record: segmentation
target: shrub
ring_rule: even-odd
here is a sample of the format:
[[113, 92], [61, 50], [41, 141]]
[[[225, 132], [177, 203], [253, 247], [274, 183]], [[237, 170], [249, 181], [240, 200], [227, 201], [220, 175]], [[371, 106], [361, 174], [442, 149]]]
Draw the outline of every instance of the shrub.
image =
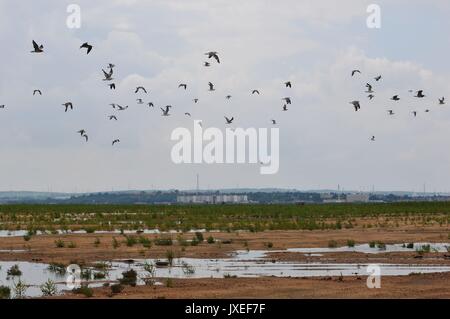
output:
[[166, 253], [166, 257], [169, 263], [169, 266], [172, 266], [173, 264], [173, 260], [175, 256], [174, 252], [171, 250], [167, 250]]
[[347, 246], [350, 247], [354, 247], [355, 245], [355, 241], [351, 239], [347, 240]]
[[233, 278], [237, 278], [237, 276], [236, 275], [232, 275], [228, 273], [225, 273], [224, 276], [225, 279]]
[[196, 238], [198, 237], [194, 237], [191, 241], [191, 246], [196, 246], [200, 243], [198, 239]]
[[213, 244], [215, 241], [215, 239], [211, 236], [210, 235], [207, 239], [207, 243], [209, 244]]
[[144, 237], [141, 237], [140, 236], [139, 241], [143, 246], [143, 247], [147, 248], [151, 248], [152, 244], [151, 240], [148, 238]]
[[47, 269], [51, 272], [55, 273], [62, 276], [66, 274], [66, 267], [64, 264], [56, 263], [50, 263]]
[[16, 264], [12, 266], [11, 265], [10, 269], [7, 270], [7, 275], [10, 276], [21, 276], [22, 274], [22, 272], [17, 264]]
[[134, 286], [132, 287], [136, 286], [137, 280], [137, 273], [135, 270], [131, 269], [130, 270], [122, 272], [122, 277], [123, 278], [119, 279], [120, 284], [125, 285]]
[[173, 242], [171, 238], [158, 238], [154, 240], [154, 244], [160, 246], [169, 246], [173, 245]]
[[338, 244], [335, 240], [330, 240], [328, 243], [328, 247], [331, 248], [337, 248]]
[[11, 297], [11, 289], [9, 287], [5, 286], [1, 285], [3, 286], [0, 286], [0, 299], [10, 299]]
[[136, 236], [126, 236], [126, 244], [129, 248], [130, 247], [134, 246], [137, 242], [136, 238], [134, 237]]
[[56, 248], [63, 248], [65, 247], [65, 243], [60, 239], [59, 239], [55, 241], [55, 244]]
[[87, 234], [91, 234], [95, 232], [96, 229], [93, 227], [88, 227], [84, 229]]
[[23, 281], [19, 279], [17, 283], [14, 284], [13, 288], [14, 294], [14, 298], [19, 299], [21, 299], [25, 297], [26, 289], [27, 291], [28, 287]]
[[114, 236], [112, 240], [112, 245], [114, 249], [118, 249], [116, 248], [120, 247], [120, 244], [118, 240], [117, 240]]
[[265, 242], [265, 246], [268, 248], [273, 248], [273, 243], [271, 242], [267, 242], [266, 244]]
[[121, 293], [124, 289], [124, 286], [121, 284], [114, 284], [110, 286], [111, 292], [113, 294], [117, 294]]
[[377, 248], [381, 250], [385, 250], [386, 248], [386, 244], [382, 242], [377, 242]]
[[106, 277], [106, 272], [101, 271], [99, 272], [94, 272], [93, 277], [93, 278], [97, 280], [101, 279], [105, 279]]
[[48, 279], [47, 282], [40, 286], [41, 291], [44, 297], [45, 296], [53, 296], [57, 294], [58, 293], [56, 285], [52, 280]]
[[376, 244], [376, 242], [375, 241], [371, 241], [369, 244], [370, 249], [371, 248], [375, 248]]
[[82, 287], [76, 288], [72, 291], [77, 294], [81, 294], [88, 298], [90, 298], [92, 297], [94, 293], [92, 288], [91, 288], [87, 285], [82, 285], [80, 286]]
[[23, 239], [26, 241], [30, 241], [31, 239], [31, 235], [27, 234], [23, 236]]
[[200, 232], [195, 232], [195, 236], [199, 242], [203, 242], [204, 240], [203, 234]]
[[408, 243], [406, 246], [406, 248], [411, 249], [415, 248], [414, 247], [414, 243]]
[[165, 284], [167, 288], [172, 288], [173, 286], [173, 282], [172, 278], [167, 278]]
[[75, 248], [77, 247], [76, 244], [77, 243], [71, 242], [68, 244], [68, 248], [72, 248], [70, 249]]
[[195, 267], [186, 263], [187, 262], [183, 262], [182, 265], [182, 270], [185, 275], [191, 275], [195, 273]]
[[80, 275], [81, 279], [87, 280], [91, 280], [93, 276], [93, 271], [91, 269], [87, 268], [86, 269], [82, 269], [81, 273]]

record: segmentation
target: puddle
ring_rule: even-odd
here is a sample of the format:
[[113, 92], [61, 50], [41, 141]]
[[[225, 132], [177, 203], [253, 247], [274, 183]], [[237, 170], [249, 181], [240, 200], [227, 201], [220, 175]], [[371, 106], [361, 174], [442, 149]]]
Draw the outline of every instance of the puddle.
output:
[[[376, 247], [371, 248], [369, 244], [355, 245], [354, 247], [350, 247], [324, 248], [290, 248], [286, 250], [287, 252], [306, 253], [319, 253], [342, 252], [355, 252], [373, 254], [388, 252], [413, 252], [420, 249], [426, 245], [430, 245], [430, 252], [448, 252], [447, 247], [450, 247], [450, 243], [414, 243], [413, 248], [407, 248], [406, 245], [408, 244], [386, 244], [384, 248], [380, 248]], [[283, 252], [281, 251], [275, 251], [278, 252]]]
[[[227, 276], [248, 277], [274, 276], [279, 277], [311, 277], [368, 275], [366, 271], [367, 264], [335, 263], [309, 263], [293, 261], [274, 262], [266, 257], [269, 252], [299, 252], [310, 256], [317, 255], [327, 252], [337, 252], [354, 251], [368, 253], [403, 251], [412, 251], [427, 243], [416, 243], [412, 249], [405, 248], [401, 245], [386, 245], [386, 250], [380, 250], [376, 248], [371, 248], [367, 245], [359, 245], [351, 248], [347, 247], [333, 248], [295, 248], [282, 251], [278, 250], [252, 250], [248, 251], [242, 250], [235, 251], [229, 258], [215, 259], [181, 258], [173, 260], [173, 267], [155, 267], [155, 278], [223, 278]], [[47, 264], [24, 262], [0, 262], [0, 285], [5, 285], [12, 288], [18, 277], [7, 278], [7, 270], [16, 263], [22, 272], [21, 280], [29, 286], [25, 294], [30, 297], [38, 297], [42, 295], [40, 286], [49, 279], [55, 282], [60, 292], [66, 289], [65, 281], [66, 277], [50, 271]], [[151, 259], [136, 259], [127, 262], [123, 261], [111, 261], [106, 278], [101, 281], [89, 281], [91, 287], [101, 286], [104, 281], [115, 281], [122, 277], [122, 272], [133, 268], [138, 274], [138, 278], [148, 277], [144, 267], [145, 262], [154, 264], [159, 260]], [[450, 265], [386, 264], [379, 264], [382, 276], [400, 276], [418, 273], [450, 272]], [[435, 251], [447, 251], [448, 244], [430, 244]], [[144, 280], [138, 279], [138, 285], [144, 284]], [[186, 271], [187, 267], [182, 265], [188, 265], [193, 272]]]

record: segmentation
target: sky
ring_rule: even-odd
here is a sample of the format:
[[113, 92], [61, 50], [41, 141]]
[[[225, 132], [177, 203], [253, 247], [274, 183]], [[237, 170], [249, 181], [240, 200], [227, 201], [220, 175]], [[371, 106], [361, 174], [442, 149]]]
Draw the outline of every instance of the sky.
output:
[[[425, 183], [427, 191], [450, 191], [450, 99], [445, 106], [438, 105], [438, 98], [450, 96], [450, 38], [445, 34], [450, 28], [450, 3], [446, 1], [397, 0], [381, 1], [350, 0], [336, 1], [289, 0], [207, 1], [197, 0], [171, 1], [153, 0], [65, 1], [60, 0], [20, 1], [0, 0], [0, 105], [6, 105], [0, 112], [0, 191], [10, 190], [84, 192], [136, 189], [191, 189], [196, 187], [196, 174], [200, 175], [200, 188], [205, 189], [245, 187], [313, 189], [340, 188], [351, 190], [391, 190], [422, 191]], [[276, 175], [260, 175], [260, 164], [174, 164], [170, 156], [174, 142], [170, 138], [174, 128], [183, 127], [193, 130], [194, 120], [202, 120], [204, 127], [226, 128], [224, 116], [234, 116], [236, 127], [271, 128], [271, 119], [276, 119], [280, 134], [280, 168]], [[381, 29], [367, 28], [367, 7], [374, 2], [381, 8]], [[67, 28], [68, 5], [76, 3], [81, 7], [81, 29]], [[114, 62], [116, 90], [110, 90], [102, 79], [102, 69]], [[218, 51], [222, 62], [207, 68], [203, 66], [208, 51]], [[373, 84], [376, 97], [370, 102], [364, 88], [366, 82]], [[44, 54], [31, 54], [33, 39], [44, 46]], [[173, 106], [171, 117], [162, 117], [159, 108], [169, 104]], [[288, 112], [282, 112], [281, 97], [293, 98]], [[130, 106], [126, 111], [118, 112], [109, 107], [110, 102]], [[423, 89], [427, 97], [419, 100], [407, 91]], [[86, 41], [95, 46], [89, 55], [78, 47]], [[142, 84], [150, 92], [146, 95], [135, 95], [134, 89]], [[90, 136], [88, 144], [75, 132], [85, 128]], [[135, 103], [138, 97], [155, 104], [154, 109]], [[61, 103], [73, 101], [74, 110], [66, 113]], [[349, 101], [360, 100], [362, 109], [356, 113]], [[215, 84], [216, 92], [207, 92], [209, 80]], [[395, 94], [401, 95], [399, 103], [388, 100]], [[353, 69], [361, 69], [362, 75], [349, 76]], [[33, 96], [33, 89], [42, 89], [43, 96]], [[107, 115], [118, 115], [118, 122], [109, 121]], [[189, 84], [186, 91], [177, 88], [179, 83]], [[251, 95], [252, 89], [260, 89], [261, 96]], [[285, 88], [283, 82], [292, 81], [292, 89]], [[381, 74], [384, 78], [378, 83], [372, 78]], [[117, 138], [122, 142], [112, 147], [110, 142]], [[394, 109], [396, 116], [387, 116], [388, 109]], [[224, 97], [229, 94], [233, 96], [229, 102]], [[415, 119], [411, 111], [418, 111]], [[374, 134], [376, 142], [369, 141]]]

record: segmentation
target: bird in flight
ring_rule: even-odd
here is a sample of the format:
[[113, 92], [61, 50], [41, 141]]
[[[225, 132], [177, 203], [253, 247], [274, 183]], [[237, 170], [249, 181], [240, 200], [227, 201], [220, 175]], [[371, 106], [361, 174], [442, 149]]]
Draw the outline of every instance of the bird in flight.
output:
[[413, 117], [417, 117], [417, 111], [412, 111], [412, 114], [415, 116]]
[[372, 136], [370, 140], [373, 141], [375, 141], [375, 136]]
[[143, 99], [139, 98], [135, 101], [137, 101], [137, 104], [144, 104]]
[[113, 73], [113, 68], [110, 68], [110, 72], [108, 73], [104, 70], [102, 69], [105, 79], [104, 77], [103, 81], [110, 81], [114, 79], [112, 77]]
[[351, 75], [352, 77], [357, 73], [361, 74], [361, 71], [356, 69], [352, 71]]
[[118, 139], [116, 139], [112, 141], [112, 146], [116, 145], [115, 144], [120, 142], [120, 140]]
[[255, 88], [252, 92], [252, 96], [254, 94], [258, 94], [259, 96], [260, 92], [256, 89]]
[[161, 109], [163, 113], [162, 116], [170, 116], [169, 112], [171, 107], [173, 106], [168, 105], [164, 108], [166, 109], [160, 108]]
[[355, 109], [355, 111], [357, 111], [361, 108], [360, 103], [359, 101], [351, 101], [353, 102], [348, 102], [353, 105]]
[[124, 107], [121, 107], [123, 106], [116, 104], [118, 105], [116, 105], [119, 111], [122, 111], [127, 109], [128, 107], [128, 105]]
[[276, 123], [277, 125], [276, 120], [272, 119], [271, 121], [273, 125], [276, 125]]
[[204, 54], [207, 55], [209, 59], [213, 58], [218, 62], [216, 63], [220, 63], [220, 60], [217, 52], [211, 51]]
[[114, 89], [115, 91], [116, 87], [115, 83], [111, 83], [113, 84], [109, 84], [109, 87], [112, 91]]
[[80, 49], [84, 49], [83, 48], [87, 49], [87, 53], [88, 55], [91, 51], [93, 47], [93, 46], [89, 44], [87, 42], [83, 43], [80, 47]]
[[207, 67], [211, 66], [210, 65], [210, 63], [208, 62], [204, 62], [204, 66]]
[[109, 63], [107, 67], [110, 69], [114, 68], [116, 66], [114, 64], [110, 63]]
[[427, 109], [426, 108], [425, 113], [429, 113], [430, 111], [431, 110]]
[[41, 91], [37, 89], [38, 90], [34, 90], [33, 92], [33, 96], [36, 94], [42, 95], [42, 92]]
[[388, 110], [389, 115], [394, 115], [395, 114], [393, 110]]
[[87, 132], [83, 129], [80, 130], [76, 133], [78, 133], [82, 136]]
[[423, 98], [426, 96], [423, 94], [423, 90], [419, 90], [419, 92], [418, 90], [415, 96], [415, 97], [419, 98]]
[[180, 84], [179, 84], [178, 88], [184, 88], [185, 91], [187, 88], [187, 84], [182, 83]]
[[214, 86], [215, 85], [211, 82], [208, 83], [209, 87], [209, 91], [214, 91], [215, 90]]
[[369, 93], [368, 97], [371, 101], [375, 96], [376, 95], [370, 94]]
[[395, 95], [390, 99], [394, 101], [399, 101], [400, 99], [398, 95]]
[[184, 113], [185, 115], [191, 117], [191, 114], [188, 112]]
[[283, 100], [287, 103], [285, 104], [291, 104], [291, 98], [290, 97], [286, 97], [281, 100]]
[[226, 120], [226, 124], [232, 124], [233, 120], [234, 122], [234, 118], [235, 117], [229, 118], [225, 116], [224, 117]]
[[444, 105], [445, 103], [445, 97], [441, 97], [443, 98], [439, 99], [439, 103], [440, 105]]
[[154, 107], [154, 106], [153, 102], [150, 102], [146, 104], [150, 107]]
[[282, 111], [288, 111], [288, 110], [286, 103], [283, 107]]
[[199, 99], [197, 98], [195, 98], [193, 99], [194, 103], [198, 103]]
[[41, 53], [45, 51], [42, 49], [44, 49], [43, 45], [39, 45], [33, 40], [32, 42], [34, 50], [30, 52], [33, 53]]
[[88, 136], [89, 135], [85, 134], [80, 135], [85, 138], [86, 142], [88, 142]]
[[228, 100], [230, 100], [232, 96], [231, 95], [227, 95], [226, 98]]
[[288, 88], [292, 88], [292, 85], [290, 81], [288, 81], [284, 83], [287, 89]]
[[381, 80], [382, 76], [380, 75], [374, 78], [377, 82]]
[[5, 107], [5, 105], [0, 105], [0, 109], [4, 109]]
[[136, 94], [141, 90], [145, 93], [147, 94], [147, 90], [143, 87], [142, 86], [138, 86], [135, 91], [135, 95]]
[[65, 112], [67, 112], [69, 108], [72, 110], [73, 110], [73, 106], [72, 102], [67, 102], [61, 105], [65, 106]]
[[110, 115], [109, 118], [109, 120], [113, 120], [117, 121], [117, 117], [114, 115]]
[[372, 85], [371, 85], [368, 83], [366, 83], [367, 90], [366, 93], [374, 93], [372, 89]]

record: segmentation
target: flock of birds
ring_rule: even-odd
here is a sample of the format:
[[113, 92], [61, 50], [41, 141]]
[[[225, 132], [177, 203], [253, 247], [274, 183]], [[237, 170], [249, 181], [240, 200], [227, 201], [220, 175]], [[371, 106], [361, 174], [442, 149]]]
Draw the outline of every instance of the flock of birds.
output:
[[[367, 97], [371, 101], [375, 96], [372, 84], [366, 83], [365, 85], [366, 89], [365, 93], [368, 94]], [[412, 96], [419, 99], [425, 98], [424, 90], [420, 89], [420, 90], [415, 91], [415, 95]], [[359, 100], [355, 100], [350, 102], [353, 106], [356, 112], [361, 109], [361, 104]], [[391, 101], [397, 102], [401, 100], [400, 96], [397, 94], [390, 98]], [[360, 70], [356, 69], [351, 71], [351, 77], [353, 77], [357, 74], [362, 74]], [[445, 105], [445, 97], [441, 97], [437, 101], [439, 105]], [[393, 109], [387, 110], [389, 116], [396, 115]], [[378, 83], [382, 78], [381, 74], [373, 78]], [[417, 117], [419, 111], [413, 111], [411, 112], [414, 117]], [[370, 141], [375, 141], [376, 138], [373, 134], [370, 138]], [[425, 109], [424, 113], [429, 113], [431, 109]], [[408, 93], [414, 93], [414, 90], [409, 90]]]
[[[109, 63], [106, 68], [106, 70], [102, 68], [104, 78], [102, 80], [106, 82], [111, 91], [116, 89], [116, 84], [113, 82], [114, 78], [114, 72], [115, 64]], [[210, 67], [212, 62], [210, 62], [213, 58], [219, 65], [221, 61], [217, 52], [211, 51], [204, 54], [207, 56], [208, 60], [203, 63], [203, 67]], [[39, 54], [44, 53], [44, 46], [32, 40], [33, 49], [31, 53]], [[288, 105], [292, 104], [292, 100], [289, 96], [281, 99], [284, 101], [281, 111], [288, 111]], [[162, 116], [170, 116], [172, 105], [166, 105], [165, 107], [161, 107]], [[93, 49], [93, 45], [86, 42], [80, 46], [80, 49], [86, 49], [86, 54], [89, 54]], [[128, 109], [129, 105], [123, 106], [115, 103], [111, 103], [112, 108], [119, 111], [123, 111]], [[69, 101], [62, 104], [64, 107], [64, 111], [67, 112], [74, 109], [74, 104]], [[89, 137], [85, 129], [80, 129], [77, 133], [87, 142], [89, 141]], [[136, 94], [142, 93], [146, 94], [148, 93], [146, 88], [142, 86], [137, 86], [134, 92]], [[139, 105], [145, 104], [149, 107], [154, 107], [154, 103], [152, 102], [145, 103], [143, 98], [137, 98], [136, 101]], [[236, 119], [232, 116], [224, 116], [225, 120], [225, 124], [230, 125]], [[215, 91], [215, 86], [212, 82], [208, 82], [208, 91], [212, 92]], [[178, 86], [179, 89], [187, 90], [189, 86], [185, 83], [180, 83]], [[283, 85], [287, 88], [292, 88], [292, 84], [291, 81], [286, 81]], [[252, 95], [260, 95], [260, 92], [257, 88], [251, 91]], [[116, 121], [119, 119], [114, 115], [109, 115], [107, 119]], [[33, 91], [33, 96], [37, 94], [42, 96], [42, 91], [38, 89]], [[112, 146], [120, 142], [120, 139], [114, 139], [112, 142]], [[271, 119], [271, 124], [276, 125], [277, 124], [276, 119]], [[233, 95], [227, 95], [224, 99], [230, 100]], [[194, 98], [193, 100], [194, 104], [199, 102], [199, 98]], [[190, 112], [184, 112], [185, 116], [191, 116]], [[5, 105], [0, 105], [0, 109], [5, 107]]]
[[[115, 64], [109, 63], [106, 68], [102, 70], [104, 78], [103, 79], [108, 85], [111, 90], [115, 90], [117, 85], [113, 82], [114, 70]], [[213, 59], [220, 64], [219, 52], [211, 51], [205, 54], [209, 60], [203, 63], [204, 67], [211, 67], [210, 59]], [[370, 101], [375, 98], [375, 92], [371, 83], [365, 83], [367, 97]], [[292, 104], [292, 99], [288, 96], [281, 99], [283, 102], [282, 111], [288, 111], [288, 105]], [[37, 44], [33, 39], [33, 51], [30, 53], [44, 53], [44, 46]], [[170, 113], [172, 106], [167, 104], [165, 107], [161, 107], [162, 115], [166, 117], [171, 115]], [[79, 49], [86, 49], [86, 54], [89, 54], [93, 49], [93, 45], [86, 42], [81, 45]], [[112, 108], [121, 111], [128, 109], [128, 105], [124, 106], [115, 103], [111, 103]], [[361, 109], [361, 104], [359, 100], [355, 100], [350, 102], [353, 106], [356, 112]], [[136, 94], [141, 93], [148, 94], [147, 89], [142, 86], [137, 86], [134, 92]], [[67, 112], [74, 109], [73, 103], [69, 101], [62, 104]], [[85, 129], [80, 129], [77, 133], [88, 142], [89, 138]], [[425, 98], [424, 90], [418, 90], [413, 97], [420, 99]], [[226, 125], [233, 124], [234, 117], [224, 116]], [[188, 90], [188, 85], [185, 83], [180, 83], [177, 87], [180, 89]], [[396, 102], [402, 100], [398, 94], [391, 97], [390, 100]], [[213, 83], [209, 81], [208, 85], [210, 93], [216, 90]], [[351, 72], [351, 77], [362, 74], [360, 70], [356, 69]], [[438, 98], [438, 105], [445, 105], [445, 97]], [[292, 88], [292, 81], [286, 81], [283, 85], [287, 88]], [[109, 115], [107, 119], [116, 121], [119, 119], [114, 115]], [[37, 94], [42, 96], [42, 91], [38, 89], [33, 91], [33, 96]], [[257, 88], [251, 91], [252, 95], [261, 94]], [[379, 75], [373, 78], [377, 82], [382, 81], [382, 76]], [[146, 104], [142, 98], [137, 98], [137, 104]], [[395, 115], [393, 108], [387, 111], [389, 116]], [[117, 138], [112, 141], [113, 146], [121, 141]], [[146, 105], [153, 108], [154, 106], [153, 102], [148, 102]], [[273, 125], [277, 124], [276, 119], [270, 119]], [[232, 97], [230, 94], [224, 97], [229, 101]], [[417, 117], [418, 111], [412, 111], [413, 116]], [[375, 136], [370, 136], [371, 142], [376, 140]], [[196, 98], [192, 101], [197, 104], [200, 100]], [[4, 109], [6, 105], [0, 105], [0, 109]], [[191, 117], [190, 113], [186, 111], [185, 115]], [[429, 108], [424, 111], [429, 114]], [[409, 90], [410, 94], [415, 91]]]

